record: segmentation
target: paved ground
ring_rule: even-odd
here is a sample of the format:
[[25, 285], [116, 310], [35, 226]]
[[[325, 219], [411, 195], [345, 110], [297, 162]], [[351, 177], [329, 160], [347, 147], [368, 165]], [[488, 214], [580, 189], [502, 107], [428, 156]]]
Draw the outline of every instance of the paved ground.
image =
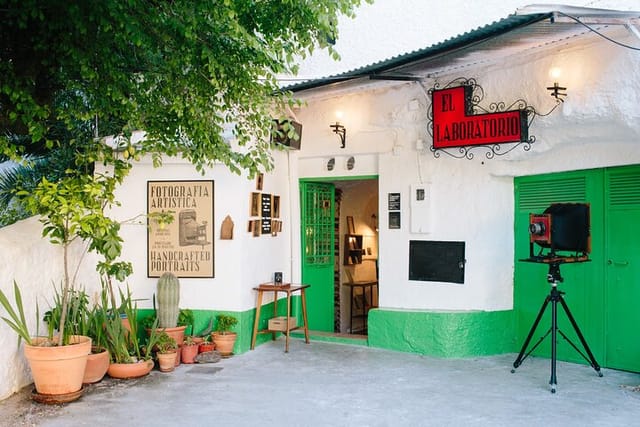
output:
[[143, 379], [125, 381], [106, 379], [97, 385], [89, 386], [80, 400], [64, 406], [48, 406], [30, 402], [28, 389], [0, 403], [0, 426], [193, 426], [197, 425], [262, 426], [622, 426], [640, 425], [640, 375], [605, 369], [601, 379], [590, 366], [558, 362], [558, 387], [556, 395], [549, 392], [550, 363], [548, 359], [529, 357], [514, 375], [509, 371], [516, 354], [467, 359], [439, 359], [349, 345], [292, 340], [290, 354], [283, 353], [284, 343], [282, 339], [259, 346], [256, 350], [211, 364], [179, 366], [173, 373], [166, 374], [155, 371]]

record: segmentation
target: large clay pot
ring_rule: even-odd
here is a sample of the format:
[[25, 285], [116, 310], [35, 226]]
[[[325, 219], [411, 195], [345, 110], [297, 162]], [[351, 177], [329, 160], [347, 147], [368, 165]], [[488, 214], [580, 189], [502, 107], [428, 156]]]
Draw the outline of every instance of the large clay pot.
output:
[[187, 364], [191, 364], [195, 363], [195, 357], [197, 356], [198, 352], [198, 344], [194, 344], [190, 345], [183, 345], [181, 354], [182, 362], [183, 363]]
[[170, 372], [174, 370], [176, 365], [176, 352], [171, 352], [169, 353], [158, 353], [157, 356], [160, 371], [165, 372]]
[[39, 337], [32, 340], [34, 345], [24, 345], [24, 355], [28, 360], [37, 393], [48, 395], [60, 395], [78, 392], [82, 387], [87, 358], [91, 350], [91, 338], [84, 336], [70, 336], [70, 345], [42, 347], [37, 345], [47, 339]]
[[110, 362], [110, 357], [109, 352], [104, 348], [100, 353], [93, 347], [91, 352], [88, 356], [83, 379], [83, 384], [92, 384], [101, 381], [108, 369]]
[[221, 356], [228, 356], [232, 354], [237, 335], [235, 332], [228, 332], [224, 334], [214, 332], [212, 335], [216, 350], [220, 353]]
[[141, 377], [146, 375], [150, 372], [154, 365], [153, 360], [147, 360], [134, 363], [111, 363], [107, 371], [108, 375], [114, 378], [123, 379], [129, 379]]

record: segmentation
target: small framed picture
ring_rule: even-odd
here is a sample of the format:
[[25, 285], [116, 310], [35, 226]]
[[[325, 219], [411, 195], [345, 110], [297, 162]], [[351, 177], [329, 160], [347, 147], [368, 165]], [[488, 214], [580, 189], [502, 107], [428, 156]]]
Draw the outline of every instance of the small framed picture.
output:
[[252, 192], [251, 194], [250, 209], [250, 216], [254, 217], [259, 216], [260, 216], [260, 211], [261, 193], [256, 192]]
[[256, 190], [261, 191], [263, 190], [264, 176], [264, 174], [262, 173], [258, 173], [256, 177]]
[[400, 229], [401, 227], [401, 213], [399, 212], [390, 212], [388, 213], [389, 217], [388, 225], [389, 229]]
[[280, 216], [280, 196], [276, 195], [272, 195], [272, 217], [275, 218], [279, 218]]

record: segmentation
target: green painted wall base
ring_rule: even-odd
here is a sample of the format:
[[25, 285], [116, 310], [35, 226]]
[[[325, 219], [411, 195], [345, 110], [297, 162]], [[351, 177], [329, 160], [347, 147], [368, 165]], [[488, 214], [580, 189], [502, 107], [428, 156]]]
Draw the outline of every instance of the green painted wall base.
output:
[[394, 310], [374, 309], [369, 312], [368, 322], [369, 346], [438, 357], [465, 357], [506, 353], [515, 351], [517, 345], [512, 310], [491, 312], [479, 311], [458, 312]]
[[[489, 312], [479, 311], [455, 312], [394, 310], [374, 309], [369, 312], [368, 327], [368, 339], [311, 331], [311, 341], [322, 341], [354, 345], [360, 345], [446, 358], [457, 357], [467, 357], [517, 352], [520, 344], [516, 342], [516, 334], [514, 326], [514, 312], [510, 310]], [[199, 335], [207, 329], [212, 320], [215, 329], [215, 316], [220, 313], [235, 315], [239, 320], [238, 325], [234, 328], [238, 335], [233, 354], [239, 354], [249, 351], [252, 337], [253, 324], [256, 312], [255, 308], [242, 312], [223, 312], [211, 310], [193, 310], [195, 318], [195, 335]], [[273, 302], [262, 306], [258, 329], [266, 329], [269, 319], [275, 316]], [[298, 324], [302, 323], [299, 300], [295, 299], [292, 304], [292, 315], [298, 316]], [[272, 339], [272, 334], [258, 334], [256, 344], [257, 346]], [[140, 309], [138, 316], [140, 321], [154, 312], [150, 309]], [[294, 339], [304, 339], [303, 330], [297, 330], [291, 334]], [[283, 315], [282, 311], [287, 305], [280, 299], [278, 315]]]
[[[194, 332], [191, 332], [191, 328], [187, 328], [185, 333], [199, 336], [210, 327], [210, 323], [215, 331], [216, 326], [215, 321], [216, 314], [226, 314], [235, 316], [238, 320], [238, 324], [234, 327], [233, 331], [237, 333], [237, 338], [234, 348], [234, 354], [240, 354], [250, 350], [254, 322], [256, 314], [256, 309], [254, 308], [241, 312], [220, 311], [212, 310], [193, 310], [195, 320], [194, 325]], [[266, 329], [268, 324], [268, 320], [277, 315], [274, 312], [274, 304], [272, 302], [267, 304], [262, 305], [258, 329]], [[291, 299], [292, 310], [291, 315], [298, 318], [298, 324], [301, 324], [301, 302], [299, 296], [293, 296]], [[138, 309], [138, 322], [142, 322], [146, 318], [153, 315], [154, 309]], [[280, 298], [278, 306], [278, 316], [282, 316], [286, 315], [286, 298]], [[272, 339], [272, 334], [258, 334], [255, 346]], [[141, 333], [144, 333], [144, 329], [140, 328]]]

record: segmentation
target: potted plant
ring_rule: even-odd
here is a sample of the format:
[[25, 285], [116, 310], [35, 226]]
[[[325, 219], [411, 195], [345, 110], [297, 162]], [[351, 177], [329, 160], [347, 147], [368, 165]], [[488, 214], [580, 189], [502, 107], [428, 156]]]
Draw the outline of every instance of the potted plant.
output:
[[182, 363], [190, 364], [195, 363], [195, 359], [198, 353], [199, 345], [196, 341], [192, 335], [186, 336], [182, 346], [181, 353], [181, 357]]
[[178, 346], [175, 340], [165, 332], [161, 332], [155, 345], [156, 351], [156, 357], [158, 361], [160, 371], [165, 372], [170, 372], [174, 370], [176, 362], [176, 355]]
[[231, 315], [223, 314], [218, 314], [216, 317], [216, 329], [213, 333], [213, 340], [216, 350], [223, 356], [230, 356], [233, 352], [237, 334], [231, 330], [238, 322], [237, 318]]
[[[165, 332], [175, 340], [179, 347], [182, 345], [187, 324], [179, 324], [179, 320], [181, 313], [179, 305], [180, 284], [178, 278], [172, 273], [166, 272], [158, 279], [156, 296], [154, 296], [154, 319], [157, 319], [157, 324], [158, 332]], [[156, 310], [156, 297], [158, 306]], [[146, 320], [147, 324], [152, 320]]]
[[[125, 328], [117, 311], [111, 310], [108, 314], [105, 324], [105, 330], [106, 340], [111, 359], [109, 367], [107, 372], [109, 376], [122, 379], [135, 378], [147, 375], [153, 367], [152, 351], [158, 340], [157, 328], [152, 328], [145, 346], [138, 338], [137, 305], [131, 298], [131, 294], [128, 289], [126, 294], [120, 290], [120, 297], [123, 302], [120, 306], [130, 321], [130, 331]], [[102, 296], [103, 302], [108, 298], [103, 290]]]
[[[120, 280], [131, 272], [130, 264], [114, 262], [121, 253], [122, 241], [118, 234], [120, 224], [104, 215], [104, 209], [116, 203], [113, 188], [123, 180], [129, 165], [119, 162], [109, 174], [100, 174], [83, 167], [68, 171], [54, 183], [44, 178], [33, 188], [17, 190], [15, 194], [21, 201], [26, 211], [34, 215], [39, 215], [43, 226], [42, 236], [48, 238], [51, 243], [61, 246], [63, 275], [59, 296], [60, 300], [59, 322], [57, 328], [51, 327], [47, 337], [31, 337], [26, 325], [22, 300], [18, 286], [14, 281], [15, 310], [4, 293], [1, 297], [3, 307], [10, 316], [4, 320], [18, 333], [18, 343], [25, 339], [24, 353], [29, 365], [38, 395], [46, 395], [51, 403], [57, 402], [55, 396], [61, 396], [59, 402], [67, 402], [80, 395], [87, 358], [91, 347], [91, 338], [71, 333], [72, 328], [65, 327], [72, 308], [70, 304], [75, 286], [75, 278], [71, 264], [75, 260], [71, 258], [69, 248], [77, 241], [85, 242], [87, 251], [94, 251], [105, 258], [98, 266], [100, 273], [115, 275]], [[93, 160], [87, 163], [79, 149], [77, 166], [93, 164]], [[109, 148], [94, 155], [113, 156]], [[36, 303], [36, 317], [39, 318], [39, 310]]]
[[[29, 364], [37, 393], [41, 396], [48, 396], [52, 403], [56, 403], [56, 396], [60, 397], [60, 402], [74, 400], [79, 397], [87, 358], [91, 347], [91, 338], [84, 336], [66, 334], [65, 341], [67, 345], [55, 345], [60, 341], [54, 336], [41, 337], [37, 335], [33, 338], [27, 325], [20, 289], [14, 280], [14, 288], [15, 310], [7, 297], [0, 289], [0, 302], [10, 317], [2, 319], [18, 334], [18, 346], [23, 339], [25, 341], [24, 352]], [[36, 305], [36, 317], [40, 311]], [[63, 335], [61, 330], [59, 336]]]
[[206, 335], [202, 338], [202, 342], [198, 345], [198, 353], [208, 352], [209, 351], [213, 351], [215, 348], [215, 344], [212, 340], [212, 335], [211, 333], [207, 335]]
[[[89, 297], [84, 290], [73, 290], [70, 297], [68, 315], [64, 333], [71, 335], [89, 336], [92, 340], [91, 352], [88, 356], [83, 378], [83, 384], [88, 384], [100, 381], [105, 375], [109, 365], [109, 354], [106, 348], [104, 329], [104, 324], [106, 316], [105, 311], [99, 303], [90, 308]], [[49, 336], [53, 335], [54, 331], [59, 330], [62, 306], [60, 293], [56, 291], [53, 305], [44, 315], [43, 321], [48, 325]]]
[[105, 331], [105, 326], [107, 319], [107, 313], [104, 307], [99, 304], [95, 304], [87, 314], [87, 330], [86, 334], [92, 338], [92, 345], [91, 352], [88, 357], [83, 380], [83, 384], [90, 384], [98, 382], [102, 380], [108, 369], [110, 362], [110, 355], [107, 346]]

